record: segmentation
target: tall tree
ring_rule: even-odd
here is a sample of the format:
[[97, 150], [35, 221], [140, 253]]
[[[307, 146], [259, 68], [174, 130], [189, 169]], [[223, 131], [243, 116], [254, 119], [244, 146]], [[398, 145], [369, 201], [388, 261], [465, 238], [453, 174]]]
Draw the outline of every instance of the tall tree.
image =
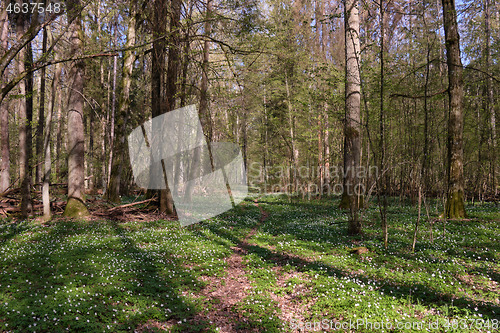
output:
[[449, 85], [448, 89], [449, 101], [448, 140], [448, 191], [445, 212], [446, 217], [451, 218], [464, 218], [466, 215], [464, 204], [464, 184], [463, 161], [463, 69], [460, 54], [460, 45], [455, 4], [455, 0], [442, 0], [446, 50], [447, 50], [447, 60]]
[[[21, 214], [24, 218], [28, 216], [28, 212], [31, 208], [31, 197], [30, 193], [31, 177], [31, 169], [30, 165], [31, 151], [31, 130], [32, 102], [32, 73], [18, 83], [19, 95], [25, 97], [18, 100], [18, 113], [20, 121], [19, 132], [19, 176], [21, 187]], [[26, 71], [26, 66], [30, 66], [32, 57], [31, 41], [28, 41], [26, 48], [21, 48], [17, 56], [17, 74], [21, 75]], [[16, 32], [19, 42], [26, 33], [28, 22], [28, 15], [21, 12], [16, 15]], [[21, 6], [23, 1], [18, 2]]]
[[[166, 37], [167, 33], [166, 29], [167, 19], [167, 0], [155, 0], [154, 4], [154, 8], [152, 28], [154, 43], [153, 41], [151, 76], [151, 92], [152, 114], [153, 118], [158, 116], [166, 112], [165, 93], [164, 85], [165, 81], [165, 65]], [[164, 162], [161, 160], [161, 168], [153, 168], [152, 171], [155, 178], [163, 176], [166, 188], [160, 191], [159, 205], [160, 211], [169, 214], [174, 214], [173, 200], [164, 169]], [[153, 136], [153, 146], [160, 143], [155, 143]], [[155, 129], [152, 134], [156, 134]]]
[[[489, 140], [490, 144], [490, 170], [492, 178], [492, 182], [491, 182], [493, 193], [495, 196], [497, 191], [496, 182], [496, 117], [494, 107], [494, 94], [491, 75], [488, 75], [486, 79], [486, 87], [485, 91], [486, 95], [486, 107], [490, 120], [490, 136]], [[491, 0], [484, 0], [484, 9], [485, 31], [485, 66], [486, 68], [485, 73], [491, 73], [491, 26], [490, 22], [491, 10]]]
[[344, 0], [345, 42], [345, 108], [344, 131], [344, 184], [341, 207], [351, 209], [351, 217], [348, 228], [349, 234], [357, 234], [361, 233], [361, 224], [357, 213], [361, 199], [358, 192], [360, 188], [359, 168], [360, 164], [361, 144], [360, 105], [360, 67], [359, 58], [360, 52], [359, 29], [359, 13], [357, 0]]
[[[0, 149], [1, 153], [0, 172], [0, 193], [2, 193], [8, 189], [10, 184], [10, 159], [9, 136], [9, 116], [8, 99], [0, 100]], [[0, 58], [7, 52], [8, 46], [9, 27], [6, 2], [2, 1], [0, 4]], [[3, 88], [8, 76], [7, 72], [4, 72], [0, 77], [0, 90]]]
[[[111, 93], [111, 111], [108, 115], [110, 116], [108, 124], [109, 126], [109, 140], [108, 138], [109, 145], [109, 149], [108, 156], [109, 154], [108, 170], [107, 174], [108, 176], [107, 181], [108, 187], [110, 181], [114, 149], [115, 137], [115, 130], [116, 108], [116, 92], [117, 70], [117, 61], [118, 57], [115, 55], [113, 58], [112, 84]], [[113, 25], [113, 43], [114, 47], [117, 47], [118, 29], [117, 16], [115, 16], [115, 21]]]
[[[202, 76], [200, 90], [200, 99], [199, 116], [205, 137], [209, 143], [211, 142], [212, 132], [211, 118], [208, 106], [208, 75], [209, 53], [210, 43], [207, 37], [204, 42], [203, 47]], [[188, 171], [189, 179], [194, 179], [198, 174], [201, 161], [201, 151], [197, 148], [194, 152], [192, 160], [190, 163]], [[211, 20], [210, 22], [212, 4], [211, 0], [206, 0], [206, 5], [204, 31], [206, 36], [210, 36], [211, 26]], [[184, 197], [187, 202], [191, 201], [192, 195], [192, 189], [193, 183], [191, 182], [187, 182], [185, 190]]]
[[212, 0], [206, 0], [206, 7], [204, 32], [207, 37], [204, 42], [203, 47], [202, 77], [201, 81], [200, 92], [200, 110], [199, 108], [200, 119], [208, 142], [211, 142], [213, 133], [212, 134], [212, 130], [211, 118], [208, 106], [209, 99], [208, 90], [208, 72], [209, 58], [210, 42], [208, 38], [210, 36], [211, 30]]
[[[82, 217], [89, 214], [88, 210], [84, 203], [84, 121], [83, 117], [84, 107], [84, 78], [85, 64], [83, 60], [73, 60], [71, 64], [68, 76], [69, 85], [67, 110], [68, 114], [68, 199], [63, 216], [72, 217]], [[83, 34], [81, 20], [81, 12], [82, 8], [79, 0], [67, 0], [68, 18], [75, 17], [70, 25], [69, 32], [70, 54], [75, 56], [83, 54]]]
[[[45, 125], [43, 147], [44, 145], [44, 163], [43, 182], [42, 191], [43, 211], [44, 219], [48, 221], [51, 217], [50, 200], [50, 191], [51, 163], [51, 158], [50, 139], [52, 132], [52, 122], [56, 101], [56, 96], [61, 95], [61, 93], [57, 91], [61, 81], [62, 64], [55, 64], [54, 74], [51, 86], [51, 94], [48, 103], [48, 112]], [[56, 48], [54, 59], [57, 61], [61, 58], [59, 54], [61, 48]], [[49, 26], [46, 31], [47, 35], [52, 42], [53, 39]]]
[[114, 152], [111, 165], [110, 179], [106, 193], [107, 200], [117, 203], [120, 203], [120, 188], [121, 178], [126, 146], [125, 145], [125, 138], [126, 124], [129, 117], [130, 109], [130, 90], [132, 78], [133, 65], [135, 61], [135, 52], [131, 48], [135, 45], [136, 35], [136, 14], [135, 3], [132, 1], [129, 16], [127, 32], [127, 38], [123, 55], [122, 82], [121, 80], [120, 94], [118, 108], [118, 112], [115, 125], [116, 128], [115, 133], [116, 135], [113, 147]]
[[382, 204], [379, 206], [381, 218], [381, 223], [385, 249], [388, 245], [387, 207], [387, 200], [386, 196], [387, 186], [387, 175], [383, 171], [385, 167], [385, 121], [384, 98], [384, 69], [385, 33], [385, 27], [386, 23], [384, 15], [385, 13], [384, 2], [383, 0], [379, 0], [379, 9], [380, 19], [379, 23], [380, 33], [380, 102], [379, 125], [380, 140], [379, 143], [379, 171], [383, 173], [382, 179], [378, 184], [379, 198], [382, 194]]
[[180, 26], [181, 6], [182, 0], [171, 0], [169, 45], [168, 54], [168, 60], [166, 84], [166, 92], [165, 92], [168, 111], [171, 111], [175, 109], [177, 96], [177, 88], [178, 70], [180, 62], [181, 34]]
[[[38, 121], [36, 133], [36, 160], [37, 162], [35, 168], [36, 169], [35, 176], [35, 183], [39, 184], [42, 180], [42, 164], [41, 162], [43, 154], [43, 135], [45, 123], [45, 98], [46, 76], [46, 67], [43, 67], [40, 72], [40, 95], [39, 104]], [[45, 54], [47, 51], [47, 29], [46, 27], [43, 28], [42, 47], [42, 54]]]

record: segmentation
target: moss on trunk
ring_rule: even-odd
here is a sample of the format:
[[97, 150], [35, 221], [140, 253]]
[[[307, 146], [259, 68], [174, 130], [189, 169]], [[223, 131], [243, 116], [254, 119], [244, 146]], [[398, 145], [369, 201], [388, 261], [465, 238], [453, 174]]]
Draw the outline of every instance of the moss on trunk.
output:
[[449, 193], [446, 204], [446, 217], [452, 219], [461, 219], [467, 217], [465, 210], [464, 203], [463, 191], [456, 191]]
[[[338, 207], [340, 208], [338, 209], [350, 209], [350, 199], [348, 194], [344, 192], [342, 195], [341, 200]], [[364, 196], [359, 196], [359, 203], [358, 207], [365, 207], [364, 204]]]
[[351, 235], [358, 235], [362, 234], [362, 225], [360, 219], [359, 221], [359, 216], [355, 216], [350, 218], [348, 225], [348, 234]]
[[341, 200], [339, 204], [339, 208], [342, 209], [349, 209], [350, 207], [350, 202], [349, 197], [345, 191], [342, 195]]
[[87, 208], [84, 203], [80, 200], [75, 198], [69, 198], [63, 214], [63, 216], [71, 218], [79, 218], [87, 216], [90, 214]]

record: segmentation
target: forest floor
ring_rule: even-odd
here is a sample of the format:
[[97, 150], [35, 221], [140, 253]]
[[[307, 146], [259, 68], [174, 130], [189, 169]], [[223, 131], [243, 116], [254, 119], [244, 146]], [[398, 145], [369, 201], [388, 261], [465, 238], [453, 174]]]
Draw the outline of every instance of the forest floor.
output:
[[[354, 237], [347, 235], [347, 212], [337, 209], [338, 199], [329, 199], [291, 202], [285, 197], [273, 195], [259, 198], [249, 198], [234, 209], [208, 221], [186, 227], [168, 219], [152, 220], [145, 218], [129, 220], [118, 214], [118, 218], [100, 218], [99, 212], [89, 221], [79, 221], [57, 218], [44, 224], [39, 220], [16, 221], [5, 219], [0, 222], [0, 332], [288, 332], [311, 331], [376, 332], [495, 332], [499, 331], [500, 307], [500, 209], [493, 203], [467, 205], [469, 219], [462, 221], [440, 221], [437, 217], [442, 209], [437, 202], [431, 205], [430, 222], [423, 209], [415, 253], [410, 252], [418, 208], [392, 199], [388, 208], [389, 247], [383, 248], [377, 204], [363, 211], [364, 235]], [[369, 251], [360, 254], [352, 253], [356, 247], [364, 247]]]

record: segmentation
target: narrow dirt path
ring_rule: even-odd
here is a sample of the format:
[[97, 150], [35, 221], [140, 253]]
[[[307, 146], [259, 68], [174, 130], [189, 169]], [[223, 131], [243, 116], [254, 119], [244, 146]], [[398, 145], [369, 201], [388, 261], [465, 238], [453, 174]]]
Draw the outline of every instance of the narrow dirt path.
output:
[[259, 223], [246, 235], [244, 239], [235, 246], [230, 248], [233, 252], [227, 260], [227, 274], [224, 278], [214, 277], [207, 277], [203, 280], [209, 284], [199, 293], [208, 298], [210, 304], [213, 304], [213, 308], [200, 315], [194, 320], [207, 320], [213, 323], [219, 328], [221, 333], [244, 332], [258, 332], [258, 330], [245, 330], [238, 328], [248, 320], [234, 310], [234, 306], [245, 298], [252, 286], [245, 274], [243, 260], [243, 256], [248, 254], [249, 239], [254, 236], [261, 225], [267, 219], [268, 215], [258, 204], [257, 199], [254, 204], [259, 209], [261, 214]]
[[[297, 286], [293, 292], [289, 294], [277, 295], [272, 291], [270, 291], [270, 298], [277, 303], [277, 305], [280, 310], [279, 319], [285, 324], [287, 328], [291, 328], [289, 325], [293, 319], [299, 322], [304, 322], [304, 317], [310, 304], [303, 304], [299, 301], [300, 296], [309, 292], [309, 288], [302, 284]], [[274, 271], [277, 276], [276, 288], [281, 288], [286, 287], [287, 280], [294, 277], [305, 278], [302, 273], [296, 272], [291, 273], [285, 272], [279, 267], [275, 267]], [[259, 226], [268, 218], [269, 214], [261, 207], [260, 207], [256, 201], [256, 206], [260, 209], [261, 215], [261, 221]], [[245, 239], [244, 246], [249, 246], [248, 240], [256, 233], [258, 227], [253, 229]], [[300, 330], [296, 330], [295, 332], [300, 332]]]
[[201, 320], [208, 321], [214, 324], [224, 333], [229, 333], [238, 331], [243, 332], [237, 328], [245, 323], [246, 319], [234, 310], [234, 306], [246, 296], [248, 290], [253, 288], [245, 275], [244, 267], [241, 254], [233, 253], [227, 260], [228, 267], [226, 268], [227, 274], [224, 278], [216, 277], [208, 277], [204, 280], [209, 284], [199, 293], [208, 298], [208, 302], [213, 306], [205, 312], [199, 314], [195, 320]]
[[[216, 277], [205, 277], [203, 281], [207, 282], [207, 286], [199, 293], [207, 299], [211, 307], [196, 316], [195, 321], [208, 321], [216, 325], [222, 333], [245, 332], [259, 332], [259, 328], [251, 330], [242, 328], [247, 321], [246, 317], [240, 314], [236, 311], [235, 306], [245, 298], [253, 287], [245, 274], [245, 265], [243, 262], [243, 257], [248, 254], [250, 246], [254, 245], [250, 240], [258, 231], [260, 227], [267, 219], [269, 215], [255, 200], [254, 204], [260, 211], [260, 219], [256, 226], [235, 246], [230, 249], [234, 252], [226, 259], [227, 265], [226, 270], [227, 274], [224, 278]], [[269, 292], [269, 297], [276, 302], [280, 312], [279, 317], [288, 328], [292, 319], [303, 321], [309, 305], [301, 304], [299, 299], [300, 295], [308, 292], [308, 288], [301, 284], [299, 287], [290, 294], [276, 295], [271, 289]], [[287, 273], [284, 272], [277, 266], [275, 272], [278, 277], [276, 287], [281, 288], [285, 286], [287, 280], [293, 277], [305, 278], [299, 272]]]

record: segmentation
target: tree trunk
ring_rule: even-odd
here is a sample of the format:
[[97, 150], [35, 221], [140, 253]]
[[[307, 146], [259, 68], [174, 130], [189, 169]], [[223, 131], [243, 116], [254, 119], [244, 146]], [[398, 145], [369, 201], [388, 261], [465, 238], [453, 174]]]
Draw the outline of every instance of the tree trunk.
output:
[[[169, 48], [168, 53], [167, 79], [166, 80], [166, 90], [165, 94], [167, 107], [167, 112], [173, 111], [176, 107], [177, 93], [177, 84], [180, 61], [181, 35], [180, 25], [181, 7], [181, 0], [171, 0], [170, 23]], [[164, 209], [170, 213], [174, 213], [173, 198], [170, 189], [167, 187], [166, 191], [161, 191], [161, 197], [164, 204]], [[174, 174], [180, 174], [180, 170], [176, 170]], [[180, 167], [180, 163], [175, 163], [176, 167]], [[177, 182], [174, 182], [177, 191]]]
[[[208, 144], [208, 149], [210, 149], [210, 143], [212, 139], [212, 131], [211, 118], [208, 106], [208, 76], [209, 54], [210, 42], [206, 38], [203, 47], [202, 76], [200, 90], [200, 103], [199, 114], [204, 136]], [[189, 179], [194, 179], [199, 173], [201, 154], [200, 150], [196, 149], [194, 152], [193, 157], [188, 170]], [[206, 3], [205, 22], [204, 31], [207, 36], [209, 36], [211, 31], [211, 21], [210, 23], [212, 5], [211, 0], [207, 0]], [[192, 182], [188, 182], [186, 187], [184, 195], [186, 201], [190, 202], [192, 194]], [[199, 141], [197, 137], [195, 141]]]
[[[9, 136], [9, 113], [8, 98], [0, 101], [0, 137], [1, 135], [0, 144], [1, 155], [0, 170], [0, 193], [2, 193], [8, 189], [10, 184], [10, 159]], [[0, 5], [0, 57], [4, 55], [7, 51], [8, 46], [9, 26], [6, 4], [7, 3], [3, 2]], [[0, 89], [4, 88], [4, 84], [7, 80], [8, 74], [5, 72], [1, 78], [0, 76]]]
[[[67, 110], [68, 114], [68, 201], [63, 215], [67, 217], [82, 217], [89, 214], [84, 202], [84, 125], [83, 121], [84, 103], [83, 93], [85, 64], [83, 60], [76, 60], [71, 63], [68, 78], [69, 85]], [[78, 14], [69, 29], [70, 54], [75, 55], [83, 54], [83, 36], [81, 22], [81, 14]], [[80, 11], [80, 0], [67, 0], [67, 7], [72, 11]]]
[[[50, 188], [51, 166], [51, 159], [50, 138], [52, 131], [52, 117], [53, 117], [56, 100], [56, 96], [61, 94], [58, 90], [60, 84], [62, 68], [62, 64], [56, 64], [51, 87], [51, 94], [48, 106], [48, 112], [46, 120], [44, 136], [44, 146], [45, 154], [44, 169], [42, 193], [43, 209], [43, 215], [45, 220], [49, 220], [51, 218], [50, 201]], [[59, 50], [56, 50], [55, 57], [56, 61], [60, 59]], [[52, 36], [48, 27], [47, 30], [48, 36]], [[52, 38], [50, 38], [51, 42]]]
[[[109, 154], [107, 174], [108, 175], [107, 182], [107, 188], [109, 188], [109, 184], [110, 182], [112, 165], [114, 149], [115, 139], [115, 126], [116, 104], [116, 91], [117, 69], [117, 56], [113, 56], [113, 67], [112, 86], [112, 90], [111, 111], [109, 129], [110, 127], [109, 136]], [[117, 46], [117, 30], [118, 28], [116, 23], [114, 26], [114, 30], [113, 41], [116, 48]]]
[[325, 115], [324, 126], [325, 126], [324, 137], [324, 183], [323, 181], [324, 187], [321, 191], [325, 191], [329, 194], [331, 193], [330, 182], [330, 149], [329, 126], [329, 120], [327, 110], [327, 102], [325, 101], [325, 110], [324, 117]]
[[323, 136], [322, 129], [323, 131], [322, 120], [322, 107], [323, 106], [319, 105], [320, 108], [318, 118], [318, 134], [317, 132], [318, 140], [318, 190], [319, 198], [321, 198], [322, 197], [324, 176], [324, 172], [323, 165], [324, 167], [323, 156]]
[[[45, 98], [46, 76], [46, 67], [43, 67], [40, 72], [40, 93], [39, 108], [37, 129], [36, 136], [36, 164], [35, 183], [40, 184], [42, 180], [42, 165], [41, 163], [43, 154], [42, 152], [44, 148], [43, 143], [44, 136], [43, 134], [44, 130], [45, 114]], [[42, 54], [45, 54], [47, 51], [47, 29], [45, 28], [43, 29], [42, 50]]]
[[445, 215], [449, 218], [462, 218], [466, 217], [464, 201], [463, 150], [463, 78], [462, 74], [463, 70], [460, 55], [460, 46], [456, 12], [454, 0], [442, 0], [446, 50], [447, 50], [447, 57], [449, 88], [448, 87], [449, 101], [448, 140], [448, 190]]
[[[490, 171], [492, 178], [491, 187], [492, 185], [492, 194], [496, 197], [497, 192], [496, 179], [496, 117], [494, 107], [494, 95], [491, 74], [486, 79], [486, 100], [487, 110], [490, 120], [490, 135], [489, 139], [490, 143]], [[491, 0], [485, 0], [485, 6], [484, 10], [485, 14], [485, 35], [486, 43], [485, 47], [486, 63], [485, 61], [486, 68], [485, 73], [491, 73], [491, 46], [490, 17]]]
[[285, 85], [287, 97], [288, 115], [289, 124], [290, 142], [290, 164], [294, 167], [290, 169], [290, 181], [293, 186], [293, 191], [296, 192], [298, 191], [299, 183], [297, 175], [299, 169], [298, 164], [299, 152], [296, 146], [295, 133], [295, 118], [293, 113], [294, 109], [292, 104], [291, 95], [290, 89], [288, 81], [288, 75], [289, 74], [285, 73]]
[[[384, 97], [384, 59], [385, 35], [384, 3], [383, 0], [379, 0], [380, 22], [379, 21], [380, 31], [380, 103], [379, 126], [380, 133], [379, 152], [380, 155], [379, 172], [383, 172], [385, 168], [385, 122]], [[379, 204], [381, 219], [381, 224], [384, 242], [384, 247], [387, 248], [388, 244], [387, 206], [387, 174], [383, 174], [381, 180], [378, 185], [379, 197], [382, 195], [382, 204]]]
[[[208, 39], [205, 39], [203, 49], [202, 77], [200, 91], [200, 108], [199, 110], [200, 118], [207, 141], [209, 144], [212, 140], [212, 129], [211, 118], [208, 106], [209, 102], [208, 87], [208, 73], [209, 57], [210, 43]], [[206, 35], [209, 36], [211, 31], [211, 19], [212, 1], [208, 0], [206, 2], [206, 18], [204, 30]]]
[[[167, 0], [155, 0], [154, 5], [153, 30], [153, 39], [156, 39], [153, 43], [152, 58], [152, 73], [151, 78], [152, 114], [153, 118], [167, 112], [166, 105], [164, 86], [165, 79], [164, 75], [165, 67], [166, 32], [167, 12]], [[173, 214], [174, 210], [173, 201], [166, 177], [164, 176], [166, 189], [160, 191], [159, 205], [160, 211], [169, 214]], [[161, 167], [152, 167], [153, 179], [158, 179], [157, 175], [161, 174], [165, 175], [163, 168], [164, 164], [162, 160]], [[152, 147], [159, 143], [154, 144], [154, 137]]]
[[[112, 202], [120, 203], [120, 187], [123, 164], [126, 148], [125, 139], [126, 123], [129, 117], [130, 99], [130, 90], [132, 78], [133, 65], [135, 61], [135, 55], [134, 50], [126, 50], [123, 55], [124, 60], [122, 71], [122, 79], [120, 93], [120, 98], [118, 106], [118, 112], [116, 120], [116, 126], [115, 137], [113, 148], [114, 152], [111, 164], [110, 179], [106, 193], [106, 199]], [[136, 14], [133, 2], [129, 16], [129, 20], [125, 48], [131, 48], [135, 45], [136, 35]]]
[[[184, 107], [186, 105], [187, 95], [187, 80], [189, 61], [190, 39], [190, 32], [191, 30], [189, 25], [186, 25], [183, 43], [183, 52], [182, 69], [180, 82], [181, 86], [180, 99], [180, 107]], [[187, 168], [188, 163], [185, 163], [182, 159], [180, 155], [177, 155], [177, 160], [174, 164], [180, 169], [174, 173], [174, 183], [179, 185], [180, 175], [183, 169]], [[191, 18], [194, 2], [191, 0], [187, 14], [187, 21], [191, 20]], [[177, 151], [181, 151], [182, 144], [181, 140], [178, 140], [178, 144]], [[177, 197], [179, 189], [179, 186], [174, 187], [174, 193]], [[183, 123], [180, 124], [179, 132], [182, 133], [183, 129]]]
[[170, 32], [168, 56], [168, 61], [166, 85], [166, 90], [165, 94], [168, 111], [174, 110], [176, 106], [177, 92], [177, 87], [178, 71], [180, 59], [180, 53], [181, 41], [180, 36], [181, 32], [180, 28], [181, 0], [171, 0]]
[[360, 78], [359, 55], [360, 51], [359, 30], [359, 23], [358, 0], [345, 0], [344, 5], [345, 37], [345, 52], [346, 70], [345, 93], [344, 147], [344, 185], [342, 199], [340, 206], [342, 208], [349, 208], [351, 212], [351, 217], [349, 223], [348, 230], [350, 234], [361, 234], [361, 224], [357, 213], [360, 202], [359, 189], [360, 181], [358, 173], [360, 162], [361, 145], [360, 106]]
[[[19, 176], [21, 187], [21, 214], [24, 219], [28, 216], [28, 210], [31, 206], [30, 189], [31, 178], [30, 170], [31, 130], [31, 117], [29, 114], [29, 97], [27, 96], [27, 92], [29, 84], [29, 79], [27, 76], [25, 79], [19, 82], [19, 95], [25, 97], [18, 100], [18, 104], [19, 108], [18, 112], [20, 121], [19, 136]], [[28, 58], [29, 58], [28, 53], [32, 51], [27, 47], [22, 49], [21, 49], [17, 56], [17, 73], [19, 74], [24, 72]], [[16, 34], [20, 40], [26, 31], [26, 22], [27, 18], [22, 14], [18, 14], [16, 18]]]
[[[62, 134], [64, 122], [62, 111], [63, 106], [62, 103], [62, 91], [58, 91], [60, 92], [56, 96], [55, 104], [56, 110], [56, 121], [57, 125], [56, 127], [55, 154], [56, 158], [55, 163], [55, 169], [56, 179], [61, 180], [61, 170], [64, 159], [61, 158], [62, 142]], [[59, 69], [62, 70], [62, 65]]]

